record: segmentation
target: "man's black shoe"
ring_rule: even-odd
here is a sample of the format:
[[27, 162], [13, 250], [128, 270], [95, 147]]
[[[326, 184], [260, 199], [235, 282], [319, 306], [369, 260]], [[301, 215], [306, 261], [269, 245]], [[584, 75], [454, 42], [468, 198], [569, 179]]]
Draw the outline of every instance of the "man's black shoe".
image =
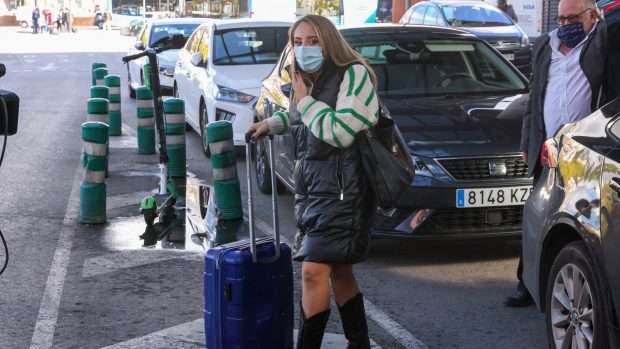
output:
[[524, 284], [520, 281], [517, 287], [516, 292], [509, 296], [504, 300], [504, 305], [510, 307], [523, 307], [531, 305], [534, 303], [532, 298]]

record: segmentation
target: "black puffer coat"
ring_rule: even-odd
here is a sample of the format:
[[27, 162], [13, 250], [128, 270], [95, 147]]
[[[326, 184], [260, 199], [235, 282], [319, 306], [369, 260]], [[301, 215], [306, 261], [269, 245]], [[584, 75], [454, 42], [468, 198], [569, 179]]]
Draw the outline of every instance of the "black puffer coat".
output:
[[[295, 151], [296, 157], [294, 177], [295, 181], [295, 211], [297, 222], [297, 230], [293, 260], [300, 261], [351, 264], [361, 262], [367, 258], [370, 237], [369, 232], [376, 207], [374, 196], [370, 187], [366, 185], [358, 148], [357, 141], [347, 148], [339, 149], [319, 140], [302, 122], [300, 113], [293, 107], [290, 113], [290, 125], [296, 147]], [[312, 97], [325, 103], [335, 110], [340, 85], [346, 68], [341, 68], [326, 60], [323, 67], [323, 71], [317, 80], [311, 92]]]

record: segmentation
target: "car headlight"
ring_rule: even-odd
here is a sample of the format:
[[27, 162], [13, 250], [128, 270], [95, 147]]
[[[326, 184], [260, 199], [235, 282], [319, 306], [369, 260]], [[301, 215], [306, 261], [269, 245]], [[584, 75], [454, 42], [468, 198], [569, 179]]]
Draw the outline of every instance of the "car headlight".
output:
[[420, 176], [431, 177], [433, 176], [430, 170], [429, 169], [420, 158], [414, 155], [412, 155], [413, 165], [414, 163], [415, 171], [416, 175]]
[[248, 103], [254, 99], [254, 96], [243, 93], [226, 87], [218, 86], [218, 90], [215, 97], [218, 100], [230, 101], [235, 102], [244, 103]]
[[160, 65], [159, 68], [159, 72], [160, 74], [165, 76], [172, 77], [174, 76], [174, 72], [175, 68], [172, 66], [164, 65]]
[[528, 47], [530, 45], [530, 41], [528, 36], [526, 34], [522, 34], [524, 35], [521, 38], [521, 46], [524, 47]]

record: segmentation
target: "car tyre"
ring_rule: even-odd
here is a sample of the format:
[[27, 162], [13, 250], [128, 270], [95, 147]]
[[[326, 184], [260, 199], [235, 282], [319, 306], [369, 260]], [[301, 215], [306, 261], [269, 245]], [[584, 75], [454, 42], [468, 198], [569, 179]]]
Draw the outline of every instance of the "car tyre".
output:
[[[262, 193], [267, 194], [272, 194], [271, 175], [269, 159], [268, 152], [268, 143], [265, 139], [256, 142], [256, 153], [255, 160], [256, 178], [257, 186]], [[285, 188], [280, 181], [276, 180], [276, 189], [277, 193], [282, 193]]]
[[592, 259], [583, 240], [568, 244], [562, 249], [555, 259], [548, 277], [545, 307], [547, 336], [550, 349], [563, 348], [582, 348], [605, 349], [609, 347], [607, 329], [606, 311], [607, 307], [602, 286], [594, 270]]
[[204, 102], [201, 102], [200, 107], [199, 122], [200, 132], [202, 143], [203, 152], [207, 158], [211, 158], [211, 153], [210, 148], [208, 142], [208, 138], [206, 128], [208, 121], [206, 105]]
[[129, 67], [127, 65], [128, 86], [129, 94], [129, 96], [130, 98], [135, 99], [136, 97], [136, 93], [135, 89], [132, 88], [131, 83], [131, 79]]

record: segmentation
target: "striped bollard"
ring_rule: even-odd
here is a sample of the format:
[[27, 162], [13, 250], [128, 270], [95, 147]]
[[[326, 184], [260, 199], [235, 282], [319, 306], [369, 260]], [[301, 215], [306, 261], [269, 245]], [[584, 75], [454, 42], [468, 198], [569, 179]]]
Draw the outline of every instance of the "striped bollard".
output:
[[149, 63], [145, 63], [143, 67], [144, 85], [147, 89], [151, 90], [150, 77], [150, 65]]
[[185, 115], [184, 100], [172, 98], [165, 101], [163, 105], [165, 116], [166, 147], [168, 156], [168, 164], [167, 168], [169, 177], [186, 177], [186, 153], [185, 130]]
[[91, 72], [92, 82], [91, 86], [95, 86], [96, 84], [96, 80], [94, 70], [98, 68], [107, 68], [106, 64], [104, 63], [93, 63], [91, 68]]
[[225, 121], [217, 121], [207, 125], [206, 130], [211, 151], [211, 162], [214, 173], [214, 183], [216, 203], [218, 208], [220, 219], [227, 220], [241, 219], [243, 215], [243, 211], [241, 203], [240, 185], [237, 173], [235, 147], [234, 148], [232, 123]]
[[105, 86], [92, 86], [90, 90], [90, 98], [97, 98], [109, 100], [109, 88]]
[[[107, 99], [101, 98], [91, 98], [87, 100], [87, 122], [99, 122], [109, 126], [109, 118], [108, 114], [109, 110], [109, 103]], [[93, 92], [93, 88], [96, 91], [102, 91], [108, 89], [107, 87], [103, 86], [92, 86], [91, 89], [91, 95], [94, 93], [100, 93], [98, 92]], [[106, 159], [109, 154], [109, 144], [106, 144]], [[106, 160], [105, 176], [108, 177], [108, 171], [107, 162]]]
[[106, 222], [106, 195], [105, 170], [107, 166], [106, 147], [108, 140], [108, 126], [100, 122], [87, 122], [82, 124], [83, 156], [83, 178], [80, 187], [80, 208], [79, 219], [81, 223], [94, 224], [102, 223]]
[[103, 86], [104, 84], [104, 79], [108, 74], [108, 69], [106, 68], [100, 67], [102, 68], [97, 68], [93, 70], [93, 72], [95, 79], [95, 85]]
[[138, 149], [138, 154], [155, 154], [155, 127], [154, 108], [151, 90], [143, 86], [141, 86], [136, 89], [136, 99], [138, 123], [137, 129]]
[[104, 83], [109, 89], [109, 119], [110, 123], [109, 136], [121, 136], [122, 134], [121, 100], [121, 81], [120, 76], [114, 75], [107, 75], [104, 79]]

